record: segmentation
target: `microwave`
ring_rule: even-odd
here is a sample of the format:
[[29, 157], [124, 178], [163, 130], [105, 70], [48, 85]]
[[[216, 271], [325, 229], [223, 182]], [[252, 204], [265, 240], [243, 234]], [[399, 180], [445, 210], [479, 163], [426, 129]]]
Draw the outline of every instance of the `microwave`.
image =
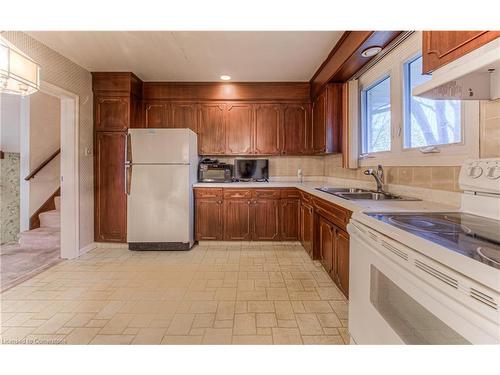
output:
[[230, 164], [222, 163], [200, 163], [199, 165], [198, 178], [199, 182], [232, 182], [232, 169]]

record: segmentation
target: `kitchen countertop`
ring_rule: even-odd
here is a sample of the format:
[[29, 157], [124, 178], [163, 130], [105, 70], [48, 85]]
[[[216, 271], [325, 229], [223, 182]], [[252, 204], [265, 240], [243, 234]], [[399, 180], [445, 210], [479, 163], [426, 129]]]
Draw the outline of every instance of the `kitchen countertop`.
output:
[[[349, 200], [339, 197], [317, 190], [315, 189], [326, 185], [321, 181], [306, 181], [302, 183], [291, 181], [278, 181], [276, 182], [244, 182], [222, 183], [195, 183], [192, 187], [199, 188], [296, 188], [345, 208], [353, 212], [427, 212], [452, 212], [459, 211], [458, 207], [438, 203], [430, 201], [395, 201]], [[347, 187], [338, 185], [334, 187]], [[358, 186], [348, 186], [352, 188]]]

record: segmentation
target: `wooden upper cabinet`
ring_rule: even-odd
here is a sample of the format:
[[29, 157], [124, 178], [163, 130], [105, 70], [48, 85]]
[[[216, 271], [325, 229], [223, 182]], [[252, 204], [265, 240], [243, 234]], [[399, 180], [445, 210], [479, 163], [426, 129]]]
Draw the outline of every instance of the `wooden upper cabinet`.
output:
[[436, 69], [470, 52], [495, 39], [500, 37], [500, 31], [424, 31], [422, 34], [423, 73], [430, 73]]
[[257, 104], [255, 107], [255, 135], [254, 148], [256, 154], [267, 155], [277, 155], [281, 153], [280, 143], [281, 127], [281, 108], [279, 104]]
[[312, 151], [315, 153], [321, 153], [326, 152], [326, 109], [327, 91], [323, 90], [315, 99], [313, 103], [313, 113], [312, 136]]
[[333, 153], [340, 152], [342, 148], [342, 139], [341, 139], [343, 115], [343, 97], [342, 84], [336, 83], [332, 83], [327, 85], [313, 101], [312, 137], [312, 153]]
[[[248, 154], [252, 153], [253, 147], [252, 148], [253, 132], [253, 113], [251, 104], [228, 104], [226, 108], [226, 119], [225, 123], [226, 141], [226, 154], [233, 154], [237, 155], [244, 154]], [[222, 142], [221, 138], [218, 142]]]
[[168, 103], [154, 102], [145, 102], [144, 105], [144, 119], [146, 128], [166, 128], [170, 127], [168, 119], [168, 113], [169, 105]]
[[310, 145], [312, 132], [311, 129], [311, 123], [309, 120], [309, 115], [308, 104], [285, 104], [283, 110], [283, 138], [282, 153], [288, 155], [299, 155], [309, 153], [311, 148]]
[[95, 240], [103, 242], [126, 242], [126, 221], [127, 197], [125, 193], [124, 158], [126, 135], [124, 132], [96, 132], [95, 145], [95, 162], [94, 166], [95, 180]]
[[253, 214], [252, 212], [253, 224], [253, 234], [252, 239], [257, 240], [277, 240], [279, 237], [279, 200], [273, 199], [257, 199], [252, 200], [252, 206]]
[[336, 260], [334, 264], [336, 267], [336, 278], [337, 284], [347, 298], [348, 297], [349, 287], [349, 234], [341, 230], [336, 228], [335, 244]]
[[225, 154], [225, 130], [224, 117], [225, 104], [201, 104], [199, 110], [199, 122], [198, 135], [199, 133], [198, 141], [199, 153], [202, 155], [216, 155]]
[[188, 128], [197, 134], [198, 130], [198, 105], [195, 103], [171, 103], [169, 108], [170, 110], [169, 121], [172, 127], [177, 128]]
[[111, 96], [97, 95], [95, 98], [95, 131], [125, 131], [128, 129], [130, 122], [130, 98], [127, 96]]
[[223, 203], [224, 212], [224, 240], [250, 240], [252, 236], [252, 209], [251, 200], [243, 199], [225, 199]]

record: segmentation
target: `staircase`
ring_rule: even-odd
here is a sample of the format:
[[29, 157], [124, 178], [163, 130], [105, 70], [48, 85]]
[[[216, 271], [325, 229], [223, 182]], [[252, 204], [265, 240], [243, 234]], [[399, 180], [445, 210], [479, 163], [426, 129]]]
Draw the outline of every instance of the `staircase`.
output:
[[56, 248], [60, 248], [60, 196], [54, 197], [55, 210], [39, 213], [40, 227], [38, 228], [22, 232], [19, 236], [19, 243], [22, 248], [36, 248], [41, 249]]

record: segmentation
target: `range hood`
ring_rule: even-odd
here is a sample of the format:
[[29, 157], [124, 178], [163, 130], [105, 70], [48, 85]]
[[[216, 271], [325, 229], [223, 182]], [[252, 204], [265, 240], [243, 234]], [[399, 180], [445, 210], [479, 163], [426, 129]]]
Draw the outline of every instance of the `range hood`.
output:
[[437, 100], [453, 99], [454, 100], [492, 100], [500, 98], [500, 37], [485, 45], [432, 72], [432, 79], [414, 88], [412, 94], [416, 96]]

